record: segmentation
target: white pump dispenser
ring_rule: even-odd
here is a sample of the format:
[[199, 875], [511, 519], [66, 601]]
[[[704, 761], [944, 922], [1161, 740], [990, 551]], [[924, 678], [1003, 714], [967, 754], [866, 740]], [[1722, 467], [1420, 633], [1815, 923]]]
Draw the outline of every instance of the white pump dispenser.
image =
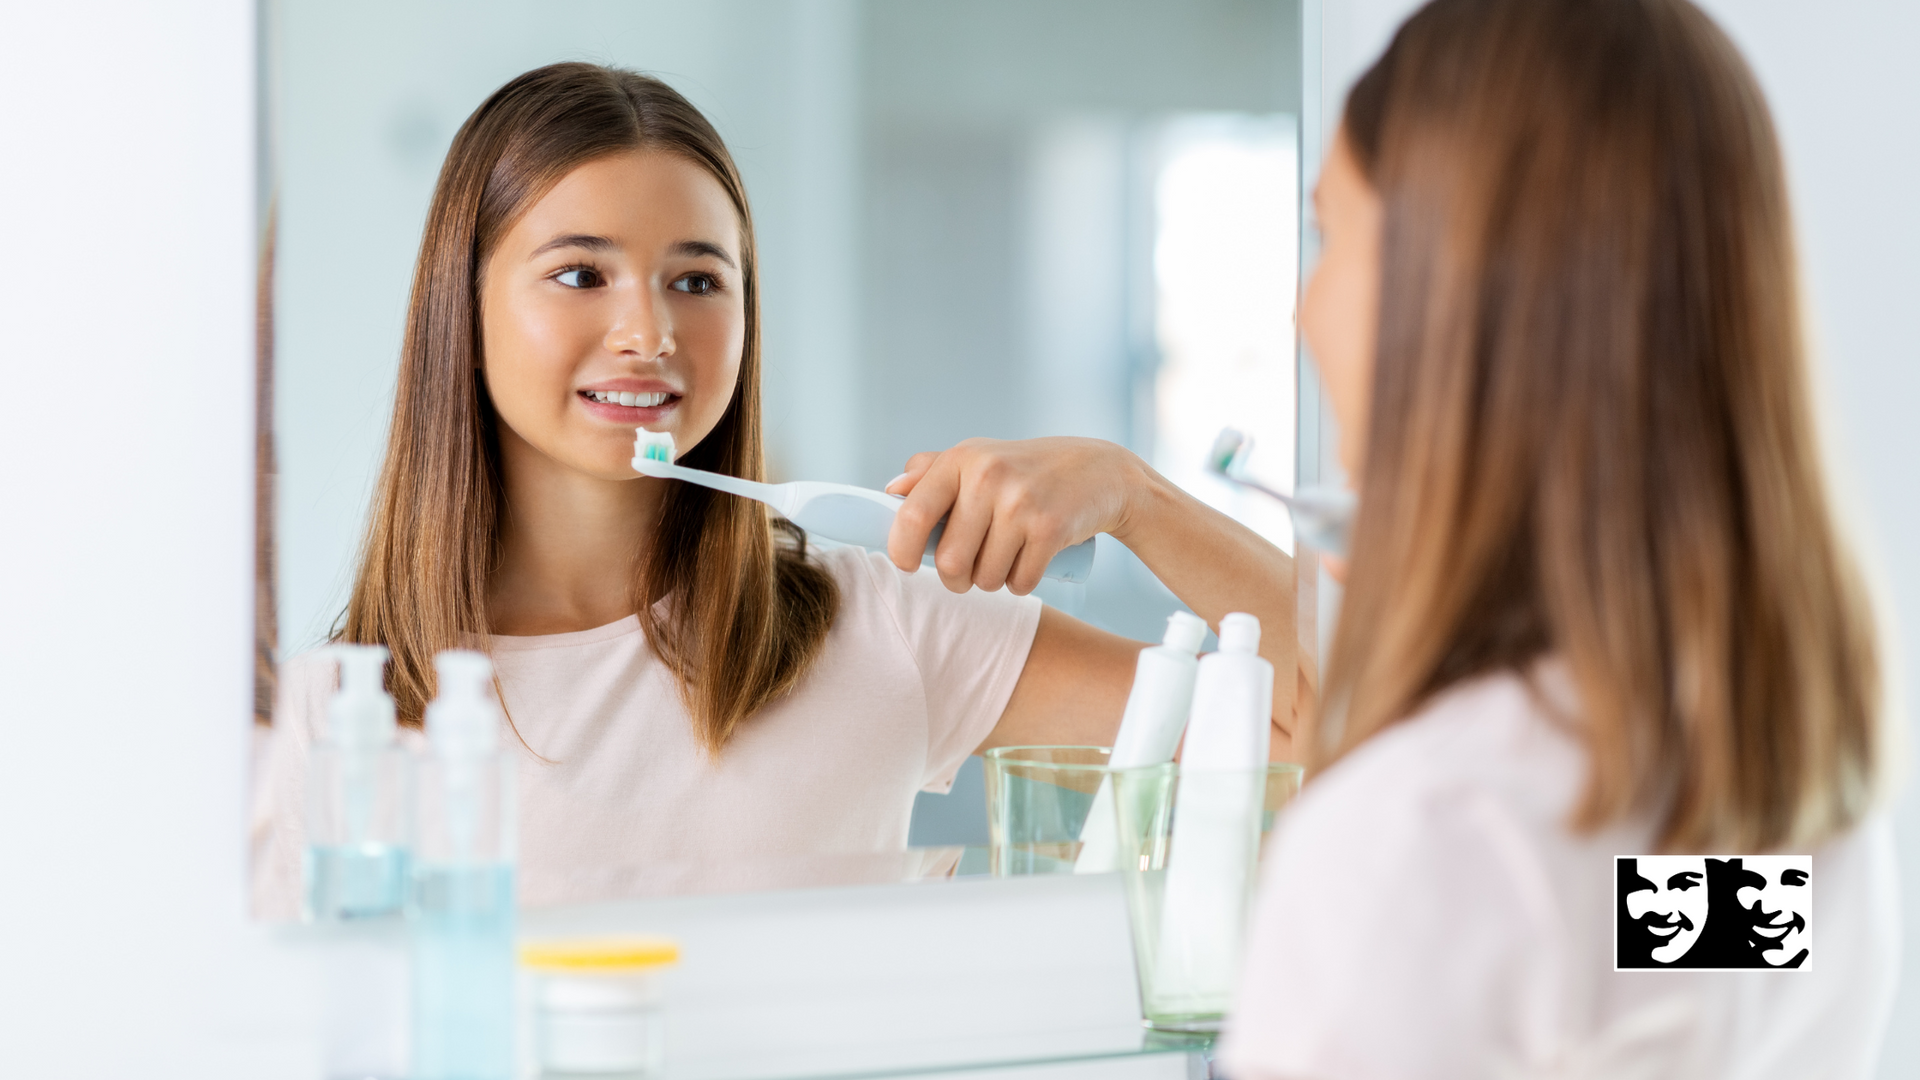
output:
[[376, 645], [338, 644], [327, 650], [339, 663], [339, 689], [329, 705], [329, 741], [343, 749], [367, 749], [392, 745], [397, 735], [395, 704], [384, 688], [384, 668], [389, 656], [387, 648]]
[[413, 1077], [507, 1080], [513, 1075], [515, 880], [515, 760], [502, 752], [501, 730], [505, 717], [493, 696], [493, 670], [486, 655], [451, 649], [435, 656], [438, 694], [425, 713], [428, 755], [421, 769], [420, 825], [412, 896], [408, 909], [413, 931]]
[[1220, 626], [1220, 650], [1200, 660], [1190, 723], [1182, 751], [1175, 800], [1171, 844], [1167, 858], [1155, 981], [1182, 1013], [1217, 1014], [1224, 1011], [1233, 990], [1258, 851], [1271, 728], [1273, 667], [1257, 654], [1261, 628], [1255, 615], [1236, 613], [1225, 616]]
[[439, 692], [426, 711], [426, 726], [430, 746], [436, 756], [444, 759], [481, 757], [497, 752], [502, 714], [492, 697], [492, 664], [484, 654], [464, 650], [447, 650], [434, 658]]
[[[1187, 724], [1198, 667], [1197, 653], [1207, 633], [1206, 622], [1189, 612], [1179, 611], [1170, 615], [1162, 644], [1140, 651], [1135, 676], [1108, 764], [1114, 768], [1130, 768], [1170, 762]], [[1074, 867], [1077, 873], [1096, 873], [1117, 870], [1118, 849], [1114, 807], [1110, 798], [1111, 780], [1103, 780], [1080, 834], [1082, 846]]]
[[388, 650], [378, 645], [338, 644], [326, 650], [339, 664], [340, 685], [328, 708], [326, 729], [309, 754], [307, 796], [307, 849], [304, 860], [305, 884], [303, 907], [307, 919], [322, 921], [397, 913], [404, 902], [411, 840], [412, 767], [397, 741], [394, 703], [382, 684]]

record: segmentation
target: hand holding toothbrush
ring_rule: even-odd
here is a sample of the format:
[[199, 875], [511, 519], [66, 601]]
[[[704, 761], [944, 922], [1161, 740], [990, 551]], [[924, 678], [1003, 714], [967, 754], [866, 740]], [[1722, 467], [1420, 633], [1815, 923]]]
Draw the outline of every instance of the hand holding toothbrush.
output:
[[896, 514], [887, 547], [889, 557], [904, 570], [918, 567], [936, 525], [945, 520], [933, 563], [944, 584], [953, 592], [1006, 589], [1022, 596], [1036, 588], [1048, 563], [1059, 551], [1103, 533], [1119, 533], [1126, 523], [1126, 485], [1113, 483], [1113, 478], [1143, 464], [1132, 453], [1112, 443], [1086, 438], [1046, 438], [1019, 442], [975, 438], [942, 452], [923, 452], [908, 459], [906, 470], [887, 485], [886, 492], [907, 499]]
[[[1032, 591], [1052, 553], [1104, 531], [1127, 547], [1194, 613], [1213, 625], [1230, 612], [1249, 612], [1272, 630], [1261, 638], [1258, 654], [1274, 666], [1272, 754], [1285, 761], [1292, 751], [1296, 687], [1311, 684], [1300, 672], [1294, 624], [1295, 570], [1291, 557], [1255, 532], [1177, 487], [1123, 446], [1086, 438], [1045, 438], [1019, 441], [969, 440], [944, 451], [916, 454], [886, 490], [906, 497], [893, 522], [887, 546], [890, 559], [903, 569], [919, 566], [935, 523], [947, 519], [933, 562], [946, 587], [957, 592], [1004, 587], [1018, 594]], [[1058, 718], [1073, 714], [1093, 691], [1072, 672], [1092, 668], [1100, 644], [1082, 641], [1044, 616], [1024, 674], [989, 745], [1061, 741]], [[1118, 661], [1123, 683], [1139, 645]]]

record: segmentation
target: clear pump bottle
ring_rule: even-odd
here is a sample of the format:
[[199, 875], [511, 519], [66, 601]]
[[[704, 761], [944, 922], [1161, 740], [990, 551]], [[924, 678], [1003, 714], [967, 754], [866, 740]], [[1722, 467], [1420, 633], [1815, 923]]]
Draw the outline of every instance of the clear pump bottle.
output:
[[412, 890], [407, 910], [412, 925], [414, 1006], [413, 1075], [417, 1080], [508, 1080], [513, 1075], [515, 887], [515, 834], [514, 763], [501, 750], [500, 731], [504, 718], [492, 694], [492, 667], [485, 655], [449, 650], [435, 657], [439, 692], [426, 713], [428, 751], [418, 770], [419, 810]]
[[394, 703], [384, 690], [383, 675], [388, 650], [376, 645], [334, 645], [328, 651], [339, 663], [340, 685], [328, 708], [326, 731], [311, 749], [308, 765], [303, 914], [308, 921], [325, 922], [398, 914], [408, 890], [412, 800], [410, 759], [397, 740]]

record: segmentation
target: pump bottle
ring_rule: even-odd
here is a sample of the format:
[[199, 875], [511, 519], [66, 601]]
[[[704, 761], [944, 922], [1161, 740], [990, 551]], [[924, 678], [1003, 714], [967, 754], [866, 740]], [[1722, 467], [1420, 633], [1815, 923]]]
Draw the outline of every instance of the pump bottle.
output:
[[513, 761], [501, 752], [500, 729], [504, 718], [492, 695], [492, 664], [480, 653], [452, 650], [436, 656], [438, 694], [426, 713], [428, 750], [419, 772], [419, 839], [408, 911], [413, 941], [413, 1076], [418, 1080], [510, 1080], [513, 1074], [515, 882], [515, 810]]
[[[1187, 724], [1199, 661], [1196, 655], [1208, 631], [1205, 622], [1190, 612], [1180, 611], [1170, 615], [1162, 644], [1142, 650], [1136, 664], [1136, 674], [1108, 763], [1115, 769], [1162, 764], [1171, 760]], [[1118, 847], [1111, 780], [1103, 780], [1081, 831], [1082, 846], [1074, 867], [1077, 873], [1096, 873], [1117, 870]]]
[[394, 703], [384, 690], [383, 673], [388, 651], [377, 645], [334, 645], [327, 651], [339, 664], [339, 688], [329, 705], [326, 728], [311, 750], [308, 763], [303, 914], [308, 921], [327, 922], [400, 913], [408, 885], [412, 801], [410, 760], [397, 741]]

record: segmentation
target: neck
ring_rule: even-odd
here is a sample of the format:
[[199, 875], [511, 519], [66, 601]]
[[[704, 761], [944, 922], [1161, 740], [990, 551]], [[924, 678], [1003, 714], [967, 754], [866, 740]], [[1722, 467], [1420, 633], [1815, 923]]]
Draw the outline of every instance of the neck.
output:
[[650, 544], [658, 509], [661, 481], [644, 479], [612, 481], [590, 476], [559, 464], [501, 424], [500, 443], [505, 502], [500, 527], [502, 559], [488, 580], [488, 622], [492, 634], [533, 635], [573, 632], [606, 625], [635, 613], [634, 587], [639, 560]]

